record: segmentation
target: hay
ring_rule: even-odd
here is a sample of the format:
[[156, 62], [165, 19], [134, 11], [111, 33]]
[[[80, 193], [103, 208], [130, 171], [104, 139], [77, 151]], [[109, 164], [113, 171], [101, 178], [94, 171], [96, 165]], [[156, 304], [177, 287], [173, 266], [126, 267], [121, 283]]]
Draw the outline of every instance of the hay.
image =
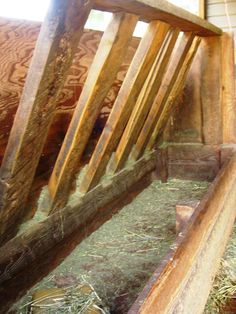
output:
[[17, 309], [21, 306], [31, 301], [31, 297], [36, 289], [43, 289], [57, 287], [58, 281], [54, 279], [57, 276], [66, 277], [70, 276], [75, 277], [79, 283], [82, 277], [92, 286], [101, 299], [103, 304], [108, 308], [112, 314], [117, 313], [126, 313], [148, 280], [170, 248], [176, 236], [175, 225], [175, 205], [179, 202], [186, 200], [197, 199], [201, 199], [208, 187], [208, 183], [178, 180], [170, 180], [167, 184], [163, 184], [159, 181], [155, 181], [146, 189], [135, 198], [131, 203], [127, 205], [96, 231], [79, 244], [71, 254], [49, 275], [33, 288], [28, 293], [16, 306]]
[[226, 251], [222, 260], [220, 268], [217, 274], [207, 303], [205, 309], [204, 314], [223, 313], [223, 309], [226, 305], [230, 303], [231, 299], [235, 298], [236, 292], [236, 224], [235, 224], [231, 238], [226, 249]]

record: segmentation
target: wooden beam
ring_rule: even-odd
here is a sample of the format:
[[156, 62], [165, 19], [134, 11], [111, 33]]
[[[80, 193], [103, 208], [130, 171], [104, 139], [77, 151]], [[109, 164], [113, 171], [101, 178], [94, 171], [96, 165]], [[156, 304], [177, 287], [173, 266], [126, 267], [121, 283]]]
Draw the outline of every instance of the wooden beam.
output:
[[7, 313], [6, 308], [9, 304], [12, 294], [18, 297], [20, 291], [22, 275], [29, 272], [33, 267], [40, 267], [39, 260], [47, 264], [55, 249], [59, 247], [62, 248], [61, 243], [66, 243], [69, 236], [76, 231], [76, 239], [82, 239], [84, 235], [87, 235], [88, 229], [88, 225], [95, 219], [96, 223], [103, 218], [105, 214], [103, 208], [107, 206], [107, 211], [111, 213], [112, 207], [107, 205], [123, 195], [134, 185], [155, 169], [156, 159], [156, 152], [146, 155], [146, 156], [131, 167], [123, 170], [104, 185], [99, 185], [92, 191], [79, 198], [75, 203], [68, 206], [51, 215], [44, 220], [36, 224], [20, 235], [8, 242], [0, 248], [0, 306], [1, 310], [5, 309], [4, 313]]
[[198, 314], [203, 313], [205, 304], [211, 289], [213, 281], [232, 229], [236, 215], [235, 209], [236, 205], [235, 188], [236, 190], [236, 154], [230, 162], [222, 169], [216, 178], [190, 220], [188, 227], [179, 235], [172, 249], [163, 261], [162, 265], [158, 268], [129, 312], [129, 314], [187, 313]]
[[[223, 61], [221, 57], [221, 37], [211, 37], [202, 39], [202, 44], [200, 48], [201, 60], [201, 85], [200, 92], [202, 112], [202, 131], [203, 141], [205, 144], [214, 145], [222, 143], [222, 110], [221, 106], [222, 90], [221, 85], [222, 75], [221, 70], [226, 71], [222, 69], [221, 61]], [[223, 59], [227, 57], [223, 55]]]
[[158, 119], [157, 118], [157, 123], [150, 139], [147, 146], [147, 150], [151, 150], [153, 147], [157, 139], [160, 139], [164, 130], [165, 127], [172, 113], [174, 112], [177, 99], [183, 89], [186, 78], [201, 41], [200, 37], [195, 39], [184, 62], [179, 74], [164, 105], [162, 110], [160, 110], [160, 115]]
[[88, 169], [82, 181], [80, 188], [80, 192], [86, 192], [95, 186], [99, 181], [105, 170], [112, 153], [116, 147], [132, 111], [141, 89], [145, 81], [154, 62], [156, 54], [160, 50], [167, 33], [170, 28], [168, 24], [157, 21], [153, 21], [149, 25], [147, 32], [141, 41], [127, 73], [107, 122], [89, 163]]
[[94, 60], [88, 74], [88, 76], [78, 102], [71, 122], [58, 157], [49, 182], [49, 190], [51, 197], [50, 212], [62, 208], [67, 202], [72, 184], [75, 178], [75, 174], [81, 157], [90, 136], [104, 100], [118, 72], [126, 52], [138, 19], [138, 17], [130, 14], [116, 13], [103, 36]]
[[224, 33], [221, 39], [221, 64], [222, 94], [221, 104], [222, 108], [222, 116], [223, 142], [224, 144], [228, 143], [236, 143], [236, 124], [235, 93], [235, 72], [234, 67], [235, 63], [234, 56], [234, 38], [233, 33]]
[[112, 160], [112, 163], [110, 163], [109, 172], [116, 172], [122, 168], [127, 160], [130, 152], [138, 137], [140, 131], [144, 123], [148, 113], [150, 109], [153, 104], [158, 91], [160, 87], [168, 65], [173, 50], [177, 39], [179, 34], [179, 30], [175, 29], [170, 31], [166, 40], [163, 44], [162, 48], [156, 58], [155, 62], [145, 83], [142, 89], [133, 111], [126, 127]]
[[43, 23], [25, 85], [23, 93], [10, 135], [0, 172], [0, 234], [1, 238], [0, 242], [8, 238], [14, 233], [16, 228], [24, 213], [24, 206], [27, 199], [34, 176], [55, 110], [56, 102], [59, 93], [63, 85], [68, 70], [71, 64], [80, 39], [82, 34], [85, 23], [92, 7], [92, 1], [57, 0], [53, 0], [48, 14], [44, 23]]
[[165, 0], [102, 0], [95, 0], [95, 8], [100, 10], [114, 12], [118, 11], [122, 11], [129, 12], [135, 14], [140, 15], [141, 19], [149, 21], [154, 20], [160, 20], [180, 29], [185, 32], [195, 32], [196, 35], [201, 36], [207, 36], [220, 35], [222, 32], [222, 30], [197, 16], [178, 7], [172, 4]]
[[194, 35], [190, 33], [186, 33], [180, 38], [179, 43], [176, 48], [170, 62], [168, 69], [156, 98], [143, 127], [137, 141], [132, 153], [132, 158], [136, 160], [142, 155], [147, 145], [156, 124], [161, 111], [163, 110], [174, 85], [178, 77], [179, 73], [183, 66], [189, 51], [194, 39]]

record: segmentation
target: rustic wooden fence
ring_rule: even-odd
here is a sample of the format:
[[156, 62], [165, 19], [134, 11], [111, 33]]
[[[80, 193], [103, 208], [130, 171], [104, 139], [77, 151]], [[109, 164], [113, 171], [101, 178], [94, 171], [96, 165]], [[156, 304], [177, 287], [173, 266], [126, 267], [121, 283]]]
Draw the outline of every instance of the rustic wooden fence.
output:
[[140, 0], [127, 1], [123, 0], [53, 0], [47, 16], [40, 33], [19, 106], [10, 135], [0, 172], [0, 227], [1, 243], [14, 236], [24, 215], [24, 210], [47, 136], [54, 115], [59, 93], [62, 88], [89, 14], [92, 8], [113, 12], [113, 17], [102, 38], [74, 112], [73, 117], [57, 159], [48, 184], [49, 196], [48, 204], [45, 209], [50, 214], [62, 209], [67, 203], [75, 177], [81, 171], [78, 167], [105, 98], [116, 77], [123, 60], [138, 20], [143, 20], [149, 23], [147, 31], [141, 41], [130, 65], [106, 124], [84, 173], [78, 188], [82, 195], [97, 187], [106, 172], [114, 175], [123, 169], [128, 161], [134, 163], [139, 160], [149, 151], [153, 149], [156, 139], [160, 137], [177, 98], [183, 86], [187, 74], [201, 41], [201, 37], [221, 36], [221, 30], [205, 21], [170, 4], [163, 0], [154, 1]]

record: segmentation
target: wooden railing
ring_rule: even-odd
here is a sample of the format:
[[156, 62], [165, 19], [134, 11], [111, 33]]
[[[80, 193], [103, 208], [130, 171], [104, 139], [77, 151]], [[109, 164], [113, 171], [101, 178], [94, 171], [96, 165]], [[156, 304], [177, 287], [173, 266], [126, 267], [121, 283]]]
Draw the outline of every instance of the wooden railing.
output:
[[221, 30], [204, 20], [170, 4], [164, 0], [66, 0], [52, 0], [48, 15], [42, 27], [28, 75], [19, 107], [13, 125], [0, 172], [0, 233], [3, 243], [14, 234], [24, 214], [24, 208], [34, 179], [35, 173], [55, 111], [58, 96], [70, 67], [85, 24], [92, 8], [114, 12], [112, 20], [105, 31], [90, 69], [80, 97], [76, 105], [75, 111], [48, 184], [49, 196], [48, 213], [53, 213], [66, 205], [80, 160], [88, 142], [103, 102], [119, 70], [138, 20], [146, 20], [149, 24], [148, 29], [141, 41], [129, 68], [107, 122], [91, 158], [79, 188], [82, 193], [87, 193], [99, 183], [106, 170], [113, 174], [123, 169], [128, 160], [139, 160], [147, 150], [151, 150], [156, 140], [161, 134], [183, 85], [187, 74], [200, 43], [202, 36], [216, 36], [221, 34]]

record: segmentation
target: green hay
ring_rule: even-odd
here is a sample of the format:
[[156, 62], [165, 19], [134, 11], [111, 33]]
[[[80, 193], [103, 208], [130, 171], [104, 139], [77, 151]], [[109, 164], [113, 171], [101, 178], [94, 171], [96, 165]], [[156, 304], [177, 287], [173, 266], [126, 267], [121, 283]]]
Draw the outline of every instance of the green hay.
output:
[[232, 236], [227, 246], [226, 251], [222, 260], [220, 268], [217, 274], [207, 303], [205, 309], [204, 313], [207, 314], [223, 313], [222, 308], [228, 303], [230, 303], [230, 300], [235, 296], [236, 292], [236, 225], [235, 223], [233, 230]]
[[204, 182], [199, 182], [176, 180], [172, 179], [166, 185], [156, 180], [129, 204], [124, 207], [107, 222], [78, 245], [70, 255], [55, 269], [50, 274], [34, 287], [27, 294], [16, 306], [17, 309], [31, 300], [31, 296], [35, 289], [43, 289], [56, 287], [55, 276], [62, 276], [73, 275], [80, 283], [82, 278], [92, 285], [104, 304], [109, 309], [111, 313], [126, 313], [142, 289], [165, 255], [169, 250], [176, 236], [175, 227], [175, 205], [179, 202], [186, 200], [201, 199], [208, 187], [208, 183]]

